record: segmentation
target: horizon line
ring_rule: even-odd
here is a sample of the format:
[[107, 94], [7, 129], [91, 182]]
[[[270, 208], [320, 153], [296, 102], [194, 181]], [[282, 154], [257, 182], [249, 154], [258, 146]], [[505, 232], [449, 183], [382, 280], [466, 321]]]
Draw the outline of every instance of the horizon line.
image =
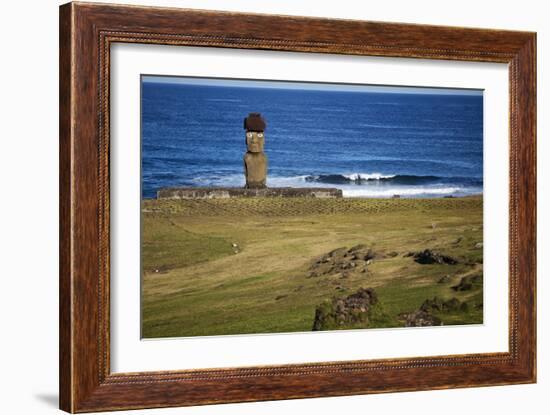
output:
[[296, 81], [264, 80], [233, 78], [199, 77], [164, 75], [150, 75], [142, 74], [141, 79], [142, 83], [170, 84], [175, 85], [201, 86], [212, 87], [229, 87], [290, 90], [327, 91], [343, 92], [386, 93], [428, 95], [476, 96], [483, 96], [483, 89], [475, 89], [444, 87], [408, 86], [401, 86], [345, 83], [325, 82]]

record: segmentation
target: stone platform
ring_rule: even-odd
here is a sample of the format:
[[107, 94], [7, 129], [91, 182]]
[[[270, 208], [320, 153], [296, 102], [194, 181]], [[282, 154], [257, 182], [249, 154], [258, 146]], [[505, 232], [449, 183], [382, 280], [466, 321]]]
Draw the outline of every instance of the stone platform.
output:
[[261, 197], [270, 197], [275, 198], [279, 197], [290, 198], [298, 197], [319, 198], [342, 198], [342, 190], [334, 188], [299, 188], [283, 187], [256, 189], [234, 188], [211, 188], [189, 187], [175, 187], [173, 188], [162, 188], [157, 193], [157, 199], [209, 199], [232, 198]]

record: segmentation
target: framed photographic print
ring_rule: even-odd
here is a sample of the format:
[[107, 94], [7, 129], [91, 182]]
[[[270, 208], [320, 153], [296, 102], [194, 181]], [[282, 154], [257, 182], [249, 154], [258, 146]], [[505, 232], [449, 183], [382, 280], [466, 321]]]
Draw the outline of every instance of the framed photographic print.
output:
[[536, 41], [535, 33], [83, 3], [70, 3], [60, 7], [60, 407], [68, 413], [525, 383], [536, 381], [535, 233]]

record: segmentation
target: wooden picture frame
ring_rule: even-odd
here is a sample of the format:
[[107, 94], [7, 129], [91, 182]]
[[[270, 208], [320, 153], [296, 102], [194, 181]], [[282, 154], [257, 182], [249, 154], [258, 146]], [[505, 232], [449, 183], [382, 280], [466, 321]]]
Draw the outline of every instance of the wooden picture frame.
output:
[[[70, 3], [60, 7], [60, 396], [60, 408], [69, 412], [83, 412], [328, 396], [527, 383], [536, 381], [536, 83], [536, 33], [357, 21], [97, 4]], [[507, 63], [509, 67], [510, 142], [509, 235], [509, 352], [413, 358], [294, 364], [275, 366], [135, 373], [110, 373], [109, 274], [110, 259], [109, 242], [109, 92], [110, 46], [116, 42], [340, 54]]]

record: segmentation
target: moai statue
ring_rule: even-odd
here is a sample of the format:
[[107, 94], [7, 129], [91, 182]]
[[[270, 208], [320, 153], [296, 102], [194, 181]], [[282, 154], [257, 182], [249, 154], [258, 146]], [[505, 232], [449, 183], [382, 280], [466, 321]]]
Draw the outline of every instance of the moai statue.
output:
[[250, 113], [244, 120], [244, 128], [246, 131], [246, 139], [247, 151], [244, 157], [244, 166], [246, 182], [245, 188], [253, 189], [262, 188], [266, 188], [267, 165], [268, 161], [267, 157], [264, 153], [264, 133], [266, 126], [265, 121], [260, 113]]

